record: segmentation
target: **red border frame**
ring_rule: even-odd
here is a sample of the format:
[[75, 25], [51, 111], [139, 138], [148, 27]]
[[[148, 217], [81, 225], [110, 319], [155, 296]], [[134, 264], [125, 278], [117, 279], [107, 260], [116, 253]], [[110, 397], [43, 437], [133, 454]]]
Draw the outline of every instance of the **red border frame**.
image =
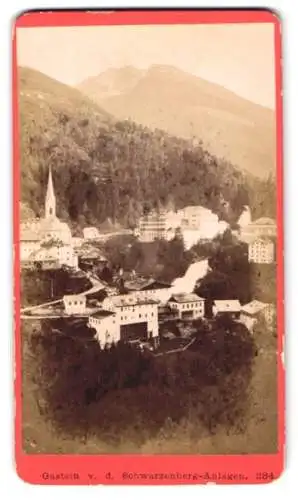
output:
[[[284, 395], [285, 375], [282, 360], [284, 328], [284, 308], [283, 304], [284, 290], [283, 245], [283, 175], [282, 162], [283, 156], [282, 131], [281, 28], [279, 19], [275, 13], [267, 10], [145, 10], [83, 11], [51, 11], [23, 13], [15, 20], [13, 34], [13, 156], [14, 181], [13, 190], [14, 278], [15, 318], [15, 360], [16, 364], [15, 381], [16, 414], [15, 419], [15, 450], [17, 473], [26, 482], [37, 484], [189, 484], [213, 482], [220, 483], [269, 483], [272, 479], [258, 478], [257, 472], [273, 473], [274, 478], [278, 478], [283, 470], [285, 433], [284, 428]], [[274, 23], [275, 31], [276, 101], [277, 215], [278, 238], [277, 243], [278, 347], [278, 453], [270, 455], [227, 455], [223, 456], [165, 455], [150, 456], [130, 455], [27, 455], [22, 451], [21, 364], [20, 313], [20, 276], [19, 239], [20, 216], [19, 211], [20, 189], [18, 97], [17, 78], [16, 33], [18, 28], [35, 27], [111, 25], [174, 24], [215, 24], [218, 23]], [[53, 474], [79, 474], [79, 478], [59, 479], [45, 479], [42, 474], [47, 472]], [[142, 478], [137, 476], [142, 473], [173, 474], [178, 473], [176, 478]], [[137, 475], [132, 479], [123, 477], [124, 470]], [[196, 479], [187, 479], [182, 475], [191, 473], [199, 475]], [[238, 477], [224, 477], [231, 473], [238, 474]]]

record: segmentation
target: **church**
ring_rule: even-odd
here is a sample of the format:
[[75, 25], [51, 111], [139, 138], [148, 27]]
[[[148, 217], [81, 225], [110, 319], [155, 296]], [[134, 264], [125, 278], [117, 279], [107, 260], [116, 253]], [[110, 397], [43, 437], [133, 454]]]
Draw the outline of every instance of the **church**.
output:
[[56, 214], [56, 198], [54, 190], [51, 167], [49, 169], [47, 188], [45, 200], [45, 217], [39, 220], [28, 221], [21, 224], [20, 239], [20, 258], [22, 266], [38, 264], [42, 267], [59, 268], [63, 265], [74, 268], [78, 268], [78, 258], [73, 248], [71, 231], [67, 223], [60, 221]]

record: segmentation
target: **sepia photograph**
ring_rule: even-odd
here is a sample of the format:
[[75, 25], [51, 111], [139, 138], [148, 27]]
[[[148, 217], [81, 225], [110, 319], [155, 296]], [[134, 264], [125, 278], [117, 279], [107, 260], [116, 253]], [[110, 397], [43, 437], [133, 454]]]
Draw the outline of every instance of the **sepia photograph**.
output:
[[269, 455], [278, 453], [278, 321], [277, 266], [278, 257], [276, 76], [275, 25], [271, 22], [243, 23], [168, 24], [18, 27], [16, 31], [16, 70], [20, 188], [19, 217], [21, 394], [22, 451], [26, 454], [71, 455], [137, 454], [142, 455]]

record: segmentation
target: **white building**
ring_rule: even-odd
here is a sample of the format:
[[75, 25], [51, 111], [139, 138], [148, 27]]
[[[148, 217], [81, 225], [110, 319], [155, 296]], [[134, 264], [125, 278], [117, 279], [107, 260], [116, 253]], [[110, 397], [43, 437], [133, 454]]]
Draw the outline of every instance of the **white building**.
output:
[[219, 221], [218, 216], [210, 210], [204, 207], [198, 206], [188, 206], [176, 212], [163, 210], [157, 211], [152, 211], [148, 214], [141, 217], [139, 224], [135, 232], [136, 236], [143, 242], [151, 242], [157, 239], [164, 239], [169, 241], [175, 237], [178, 227], [181, 231], [181, 235], [187, 250], [203, 239], [213, 239], [215, 236], [224, 232], [228, 225], [225, 221]]
[[169, 307], [173, 310], [177, 311], [179, 319], [196, 319], [204, 317], [205, 309], [205, 299], [200, 297], [192, 293], [186, 294], [180, 293], [182, 294], [176, 294], [171, 297], [168, 303]]
[[96, 337], [102, 347], [106, 344], [107, 335], [110, 335], [109, 340], [115, 343], [121, 341], [152, 341], [155, 346], [158, 344], [158, 301], [148, 298], [138, 298], [133, 295], [119, 295], [107, 297], [102, 304], [102, 310], [89, 317], [88, 326], [96, 329]]
[[51, 263], [52, 267], [66, 265], [76, 268], [78, 265], [78, 259], [73, 249], [71, 232], [69, 226], [65, 223], [60, 221], [56, 215], [56, 200], [53, 185], [51, 169], [50, 167], [45, 203], [45, 218], [26, 222], [21, 224], [20, 245], [20, 257], [21, 263]]
[[63, 297], [63, 301], [66, 314], [73, 315], [86, 313], [86, 297], [83, 295], [79, 294], [77, 295], [66, 295]]
[[38, 218], [34, 218], [24, 221], [22, 221], [20, 225], [20, 230], [21, 234], [25, 233], [27, 231], [31, 231], [36, 234], [40, 233], [39, 232], [40, 226], [40, 219]]
[[105, 310], [100, 310], [89, 316], [88, 322], [88, 326], [96, 331], [95, 338], [99, 344], [102, 349], [113, 344], [117, 344], [120, 339], [120, 329], [119, 324], [116, 319], [116, 315], [114, 312]]
[[214, 304], [212, 309], [214, 317], [225, 315], [227, 315], [231, 317], [232, 318], [237, 318], [240, 316], [241, 306], [239, 300], [214, 300]]
[[273, 304], [264, 303], [258, 300], [254, 300], [249, 303], [242, 306], [240, 315], [240, 319], [246, 326], [249, 330], [252, 330], [254, 326], [260, 318], [264, 319], [267, 325], [270, 326], [272, 325], [275, 317], [275, 308]]
[[188, 206], [178, 211], [178, 215], [180, 216], [181, 220], [181, 227], [187, 229], [197, 229], [204, 233], [208, 234], [217, 227], [218, 221], [218, 216], [208, 209], [204, 207], [200, 206]]
[[248, 258], [250, 262], [261, 264], [269, 264], [274, 262], [275, 258], [275, 246], [273, 241], [268, 238], [258, 238], [249, 243], [248, 250]]
[[96, 239], [100, 237], [100, 234], [97, 228], [95, 227], [88, 227], [83, 229], [83, 235], [85, 240], [91, 240]]
[[[72, 246], [59, 243], [60, 242], [50, 241], [51, 246], [41, 246], [39, 250], [34, 254], [33, 253], [32, 259], [36, 262], [41, 262], [50, 258], [55, 259], [59, 262], [60, 266], [64, 265], [73, 268], [78, 268], [78, 257], [75, 252]], [[44, 245], [48, 245], [45, 242]]]
[[53, 216], [48, 219], [42, 219], [40, 226], [40, 234], [41, 240], [51, 240], [53, 239], [61, 241], [64, 245], [72, 245], [72, 237], [71, 232], [69, 226], [65, 222], [60, 221], [57, 217]]
[[224, 221], [220, 221], [217, 215], [210, 210], [200, 206], [190, 206], [178, 211], [181, 217], [181, 230], [186, 250], [190, 249], [194, 245], [203, 240], [211, 240], [219, 234], [222, 234], [229, 225]]
[[40, 247], [40, 235], [35, 232], [29, 229], [28, 229], [21, 231], [20, 253], [20, 258], [21, 262], [29, 262], [31, 254], [37, 251]]
[[242, 225], [240, 229], [240, 236], [241, 240], [245, 241], [248, 243], [257, 238], [267, 237], [274, 238], [277, 236], [277, 228], [276, 223], [273, 219], [266, 217], [262, 217], [246, 225]]

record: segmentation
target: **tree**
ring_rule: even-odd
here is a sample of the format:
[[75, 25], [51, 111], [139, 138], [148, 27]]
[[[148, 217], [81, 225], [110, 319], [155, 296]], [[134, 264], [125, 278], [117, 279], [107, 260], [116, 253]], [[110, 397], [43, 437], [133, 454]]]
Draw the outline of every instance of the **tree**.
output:
[[218, 271], [211, 271], [200, 281], [199, 285], [196, 290], [196, 293], [200, 296], [212, 300], [218, 299], [220, 300], [237, 298], [235, 290], [232, 282], [228, 275]]

